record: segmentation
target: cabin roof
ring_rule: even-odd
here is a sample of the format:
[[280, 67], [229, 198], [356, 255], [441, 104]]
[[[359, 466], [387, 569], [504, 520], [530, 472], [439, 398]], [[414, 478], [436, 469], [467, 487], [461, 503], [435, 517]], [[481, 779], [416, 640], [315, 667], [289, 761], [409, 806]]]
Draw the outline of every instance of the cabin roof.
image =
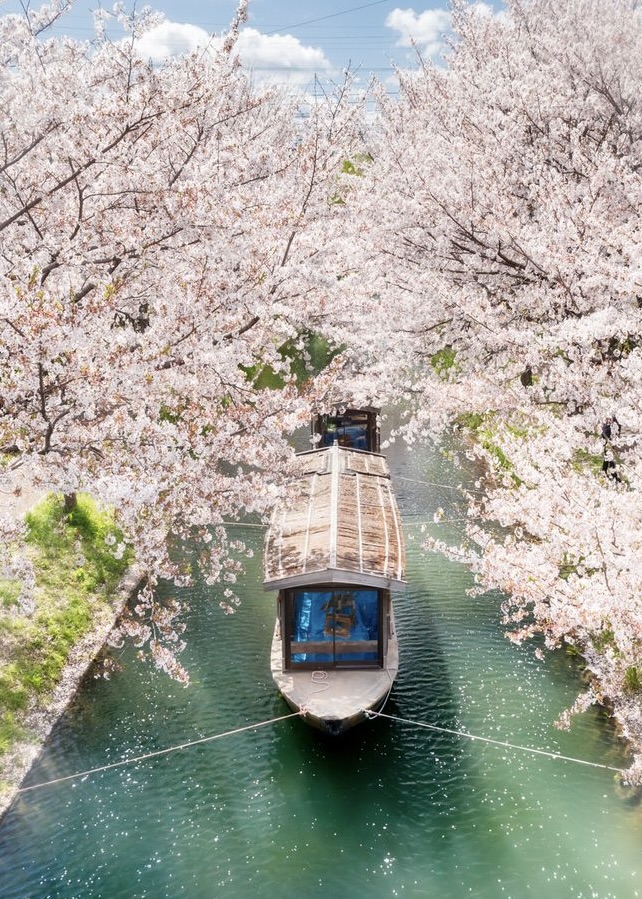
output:
[[264, 559], [264, 589], [278, 589], [316, 584], [336, 583], [401, 589], [405, 588], [405, 546], [401, 522], [386, 460], [382, 455], [335, 446], [297, 455], [297, 475], [291, 483], [286, 497], [276, 508], [266, 537]]

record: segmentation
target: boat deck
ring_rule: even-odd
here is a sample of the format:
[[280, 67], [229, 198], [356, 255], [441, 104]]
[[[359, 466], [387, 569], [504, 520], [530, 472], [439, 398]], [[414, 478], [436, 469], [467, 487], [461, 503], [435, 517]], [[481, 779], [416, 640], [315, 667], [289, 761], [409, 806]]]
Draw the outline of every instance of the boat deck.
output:
[[367, 710], [379, 710], [387, 699], [398, 670], [398, 646], [395, 634], [389, 640], [384, 668], [374, 669], [283, 670], [283, 649], [277, 626], [272, 646], [271, 663], [272, 674], [276, 685], [292, 709], [301, 712], [308, 723], [320, 730], [333, 735], [342, 733], [365, 719]]

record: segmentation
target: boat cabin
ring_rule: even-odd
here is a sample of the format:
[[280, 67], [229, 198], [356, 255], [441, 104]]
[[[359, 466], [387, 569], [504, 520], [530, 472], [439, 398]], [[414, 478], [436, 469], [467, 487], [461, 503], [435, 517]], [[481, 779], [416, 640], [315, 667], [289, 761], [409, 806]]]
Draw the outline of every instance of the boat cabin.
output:
[[[334, 443], [296, 456], [298, 469], [287, 496], [275, 511], [266, 538], [264, 560], [264, 589], [278, 591], [277, 616], [272, 652], [272, 673], [277, 685], [292, 708], [304, 708], [312, 724], [334, 734], [364, 718], [364, 709], [379, 707], [387, 695], [397, 671], [397, 644], [390, 590], [405, 588], [405, 550], [402, 528], [386, 460], [378, 454]], [[374, 434], [365, 419], [365, 434]]]
[[383, 456], [346, 448], [336, 443], [326, 448], [301, 454], [297, 457], [299, 476], [293, 484], [294, 495], [276, 511], [266, 542], [264, 587], [279, 590], [278, 614], [281, 625], [285, 668], [370, 667], [382, 666], [389, 624], [391, 586], [404, 587], [404, 545], [400, 519], [391, 485], [387, 463]]
[[337, 410], [332, 415], [319, 415], [314, 418], [312, 424], [312, 437], [321, 449], [336, 443], [342, 446], [374, 453], [380, 453], [380, 436], [377, 410], [372, 408], [364, 409], [357, 409], [347, 408], [341, 412]]

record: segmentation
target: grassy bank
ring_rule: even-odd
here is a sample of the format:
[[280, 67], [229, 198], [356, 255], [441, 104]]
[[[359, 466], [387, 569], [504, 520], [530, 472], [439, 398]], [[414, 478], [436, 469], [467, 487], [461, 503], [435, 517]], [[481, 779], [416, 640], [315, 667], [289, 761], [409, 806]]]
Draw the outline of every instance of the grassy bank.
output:
[[126, 554], [120, 559], [115, 558], [113, 548], [120, 536], [111, 516], [85, 495], [79, 495], [74, 510], [65, 514], [62, 498], [51, 495], [28, 513], [28, 551], [35, 574], [32, 603], [27, 612], [21, 601], [22, 583], [15, 580], [0, 580], [0, 767], [17, 744], [32, 739], [26, 723], [29, 711], [46, 705], [63, 672], [71, 651], [92, 628], [97, 618], [110, 609], [116, 589], [131, 560]]

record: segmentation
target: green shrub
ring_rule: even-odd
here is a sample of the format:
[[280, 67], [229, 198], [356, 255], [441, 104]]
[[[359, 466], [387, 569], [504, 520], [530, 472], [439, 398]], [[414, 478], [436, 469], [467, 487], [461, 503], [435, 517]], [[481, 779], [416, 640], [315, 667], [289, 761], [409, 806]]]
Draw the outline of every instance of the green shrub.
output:
[[609, 623], [606, 623], [600, 632], [594, 633], [592, 636], [592, 641], [595, 648], [598, 652], [603, 653], [608, 648], [610, 648], [617, 652], [617, 646], [614, 633]]
[[456, 360], [456, 352], [452, 346], [446, 346], [433, 355], [430, 359], [431, 366], [438, 376], [445, 380], [448, 378], [453, 370], [457, 371]]
[[579, 448], [575, 450], [573, 457], [572, 463], [574, 470], [579, 472], [586, 471], [594, 473], [598, 473], [602, 470], [603, 455], [592, 454], [587, 450]]

